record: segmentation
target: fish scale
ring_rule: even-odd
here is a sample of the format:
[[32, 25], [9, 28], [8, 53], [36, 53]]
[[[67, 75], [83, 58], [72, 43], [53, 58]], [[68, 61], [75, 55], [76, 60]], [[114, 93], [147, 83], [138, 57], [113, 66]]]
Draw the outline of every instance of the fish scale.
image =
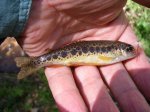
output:
[[[88, 65], [99, 65], [97, 66], [107, 65], [115, 63], [126, 60], [132, 58], [136, 56], [135, 50], [133, 46], [129, 44], [122, 42], [118, 41], [98, 40], [96, 41], [80, 41], [69, 44], [63, 47], [52, 51], [48, 53], [38, 57], [32, 58], [28, 57], [17, 57], [16, 60], [17, 66], [18, 64], [20, 68], [21, 66], [21, 71], [19, 72], [18, 77], [20, 79], [25, 77], [31, 74], [35, 71], [42, 67], [49, 66], [59, 65], [66, 66]], [[28, 63], [24, 63], [27, 61], [28, 61]], [[20, 61], [23, 60], [25, 61]]]

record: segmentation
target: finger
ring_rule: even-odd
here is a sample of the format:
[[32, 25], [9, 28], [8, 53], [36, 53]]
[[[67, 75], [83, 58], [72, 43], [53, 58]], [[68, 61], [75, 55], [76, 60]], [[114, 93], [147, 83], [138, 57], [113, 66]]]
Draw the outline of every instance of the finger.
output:
[[80, 91], [86, 102], [88, 106], [90, 111], [93, 112], [118, 112], [118, 110], [116, 106], [113, 101], [109, 95], [107, 90], [100, 76], [99, 70], [94, 66], [80, 66], [75, 68], [75, 78]]
[[125, 112], [146, 112], [150, 111], [149, 105], [147, 103], [145, 99], [142, 95], [138, 90], [133, 82], [129, 76], [128, 72], [126, 70], [123, 65], [124, 64], [118, 63], [113, 65], [102, 67], [100, 69], [107, 83], [116, 99], [119, 104], [121, 110], [123, 110]]
[[[149, 64], [148, 59], [145, 55], [143, 50], [141, 49], [138, 54], [140, 54], [137, 57], [131, 60], [126, 62], [125, 65], [126, 68], [130, 74], [130, 75], [136, 84], [139, 89], [149, 101], [150, 99], [150, 88], [149, 90], [150, 86], [150, 62]], [[130, 27], [129, 26], [121, 37], [120, 40], [134, 45], [137, 41], [137, 39], [135, 35]]]
[[71, 68], [65, 67], [59, 67], [55, 68], [46, 68], [45, 71], [46, 76], [49, 84], [49, 86], [52, 92], [54, 98], [57, 104], [60, 111], [67, 112], [87, 112], [87, 109], [85, 104], [77, 88], [73, 78], [72, 73], [70, 69]]

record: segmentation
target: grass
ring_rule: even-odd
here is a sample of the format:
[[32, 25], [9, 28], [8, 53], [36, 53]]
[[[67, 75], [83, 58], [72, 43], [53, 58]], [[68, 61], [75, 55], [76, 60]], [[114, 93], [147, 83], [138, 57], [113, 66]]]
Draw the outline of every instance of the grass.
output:
[[125, 8], [127, 17], [128, 17], [133, 28], [135, 32], [138, 37], [140, 42], [142, 43], [142, 47], [144, 48], [146, 54], [150, 57], [150, 18], [149, 20], [150, 16], [150, 9], [147, 8], [137, 4], [134, 2], [130, 0], [128, 0], [127, 5]]
[[[5, 112], [27, 112], [33, 110], [33, 109], [36, 110], [36, 109], [43, 112], [58, 112], [58, 110], [56, 106], [53, 98], [47, 83], [47, 81], [44, 74], [43, 75], [43, 71], [39, 71], [38, 75], [33, 76], [28, 78], [24, 80], [18, 81], [14, 78], [16, 78], [16, 74], [0, 74], [3, 77], [0, 77], [0, 100], [1, 98], [0, 105], [0, 111]], [[126, 13], [135, 32], [139, 38], [139, 39], [142, 43], [145, 50], [146, 54], [150, 56], [150, 13], [149, 9], [147, 9], [137, 4], [132, 2], [133, 1], [128, 1], [126, 8], [125, 7]]]
[[[17, 112], [15, 111], [23, 112], [27, 112], [33, 110], [33, 109], [44, 112], [58, 112], [58, 111], [53, 98], [50, 91], [44, 74], [43, 75], [43, 71], [40, 71], [39, 70], [38, 75], [33, 76], [23, 80], [19, 81], [16, 78], [16, 74], [3, 74], [1, 73], [0, 75], [5, 77], [0, 79], [0, 80], [3, 79], [0, 84], [1, 89], [0, 90], [0, 100], [1, 98], [0, 105], [0, 111], [5, 112]], [[8, 75], [9, 77], [9, 78], [7, 77]]]

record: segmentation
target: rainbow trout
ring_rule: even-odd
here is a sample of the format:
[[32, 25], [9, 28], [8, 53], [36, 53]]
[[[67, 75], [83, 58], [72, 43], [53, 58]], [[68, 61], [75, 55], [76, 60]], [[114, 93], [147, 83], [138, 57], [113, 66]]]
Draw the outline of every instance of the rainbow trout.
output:
[[21, 69], [19, 73], [18, 74], [18, 79], [21, 79], [31, 74], [37, 70], [43, 67], [48, 66], [55, 66], [59, 65], [68, 66], [89, 65], [95, 65], [99, 66], [112, 64], [132, 58], [136, 56], [136, 53], [134, 47], [126, 43], [118, 41], [113, 41], [100, 40], [96, 41], [81, 41], [70, 44], [58, 49], [52, 51], [48, 53], [38, 57], [17, 57], [15, 60], [18, 67], [21, 67]]

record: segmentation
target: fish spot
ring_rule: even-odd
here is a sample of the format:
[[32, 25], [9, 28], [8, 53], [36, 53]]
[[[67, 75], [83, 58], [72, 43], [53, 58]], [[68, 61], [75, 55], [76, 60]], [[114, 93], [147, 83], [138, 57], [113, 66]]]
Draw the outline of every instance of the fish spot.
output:
[[67, 52], [63, 51], [62, 50], [61, 55], [64, 59], [67, 55]]
[[43, 62], [46, 62], [46, 59], [44, 59]]
[[103, 48], [106, 50], [103, 52], [110, 52], [111, 48], [111, 47], [108, 46]]
[[39, 60], [35, 61], [35, 63], [39, 65], [41, 62], [42, 61]]
[[90, 47], [89, 50], [92, 54], [94, 51], [94, 47]]
[[107, 48], [108, 53], [110, 50], [111, 52], [111, 47], [109, 45]]
[[93, 42], [93, 46], [96, 46], [98, 44], [94, 43]]
[[120, 45], [121, 49], [125, 50], [126, 49], [126, 45], [124, 44], [122, 44]]
[[76, 50], [80, 50], [80, 47], [76, 47]]
[[71, 52], [72, 55], [76, 55], [77, 52], [74, 48]]
[[102, 52], [106, 52], [106, 48], [104, 47], [102, 47], [101, 50]]
[[48, 55], [46, 59], [48, 60], [51, 60], [52, 58], [52, 56], [50, 55], [49, 56]]
[[57, 59], [58, 57], [55, 53], [53, 56], [54, 59]]
[[83, 53], [87, 53], [88, 51], [87, 47], [83, 47], [82, 49]]
[[34, 62], [32, 59], [31, 63], [32, 65], [36, 65], [37, 64], [35, 60]]
[[96, 52], [100, 52], [100, 48], [98, 47], [96, 47]]
[[82, 55], [82, 52], [80, 51], [77, 53], [80, 55]]
[[115, 50], [118, 50], [117, 46], [113, 45], [110, 47]]

